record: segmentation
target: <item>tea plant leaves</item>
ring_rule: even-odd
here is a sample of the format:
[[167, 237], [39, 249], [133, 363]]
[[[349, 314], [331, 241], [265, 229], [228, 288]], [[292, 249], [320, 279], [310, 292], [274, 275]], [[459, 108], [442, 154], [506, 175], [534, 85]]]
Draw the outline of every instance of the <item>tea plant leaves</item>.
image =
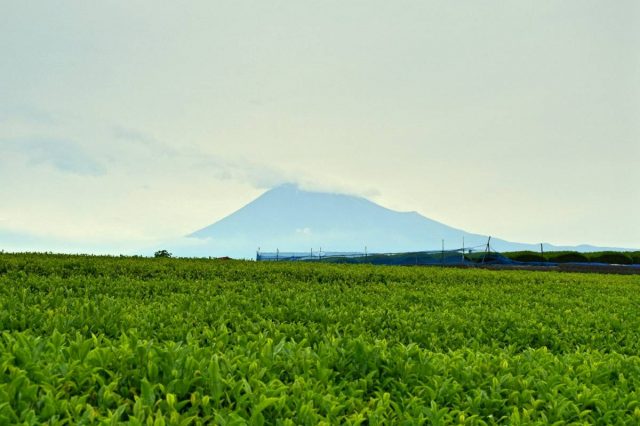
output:
[[359, 265], [326, 265], [173, 259], [154, 259], [0, 254], [0, 424], [129, 424], [133, 425], [268, 424], [467, 424], [640, 424], [640, 279], [636, 276], [386, 267]]

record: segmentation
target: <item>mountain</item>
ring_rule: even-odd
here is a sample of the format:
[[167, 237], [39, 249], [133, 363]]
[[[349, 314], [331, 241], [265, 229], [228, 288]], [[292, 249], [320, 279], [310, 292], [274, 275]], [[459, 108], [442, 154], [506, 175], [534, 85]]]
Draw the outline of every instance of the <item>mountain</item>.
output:
[[[306, 252], [311, 250], [336, 251], [363, 251], [366, 247], [369, 252], [388, 252], [430, 250], [440, 250], [443, 238], [447, 249], [461, 248], [463, 236], [465, 247], [484, 246], [489, 236], [466, 232], [433, 220], [414, 212], [399, 212], [388, 209], [361, 197], [339, 194], [305, 191], [292, 184], [286, 184], [270, 190], [230, 215], [189, 235], [190, 246], [187, 255], [227, 255], [245, 257], [251, 257], [259, 246], [262, 251], [297, 251]], [[492, 237], [491, 246], [496, 251], [539, 250], [540, 245], [512, 242]], [[544, 244], [544, 250], [571, 250], [590, 251], [606, 249], [590, 246], [564, 247]]]

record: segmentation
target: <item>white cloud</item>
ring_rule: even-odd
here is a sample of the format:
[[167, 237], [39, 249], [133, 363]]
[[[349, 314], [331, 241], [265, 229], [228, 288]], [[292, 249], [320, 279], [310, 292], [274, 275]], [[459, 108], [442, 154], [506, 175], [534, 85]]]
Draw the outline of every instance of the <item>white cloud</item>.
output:
[[312, 232], [311, 228], [307, 227], [303, 227], [305, 228], [297, 228], [296, 231], [297, 234], [311, 235], [312, 233]]
[[97, 176], [104, 175], [106, 171], [105, 167], [96, 159], [86, 152], [77, 144], [67, 140], [35, 138], [27, 138], [15, 140], [0, 140], [0, 153], [4, 155], [0, 158], [8, 159], [10, 153], [17, 154], [24, 158], [29, 167], [47, 165], [61, 172], [89, 176]]

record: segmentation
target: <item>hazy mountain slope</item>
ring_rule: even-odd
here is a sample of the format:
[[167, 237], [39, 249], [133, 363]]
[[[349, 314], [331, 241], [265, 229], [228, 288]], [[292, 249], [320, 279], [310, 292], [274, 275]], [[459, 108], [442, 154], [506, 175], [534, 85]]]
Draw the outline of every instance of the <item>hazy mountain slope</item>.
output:
[[[415, 212], [397, 212], [383, 207], [363, 198], [346, 195], [304, 191], [288, 183], [268, 191], [236, 212], [213, 224], [193, 233], [188, 237], [202, 241], [202, 249], [207, 246], [219, 248], [227, 246], [231, 254], [238, 249], [252, 251], [259, 247], [264, 251], [304, 251], [322, 249], [326, 251], [360, 251], [366, 246], [370, 252], [384, 252], [440, 249], [443, 238], [446, 248], [460, 248], [464, 236], [466, 248], [486, 244], [487, 236], [456, 229], [425, 217]], [[524, 250], [539, 250], [539, 244], [514, 243], [492, 237], [491, 244], [494, 249], [501, 251]], [[545, 244], [545, 250], [565, 248]], [[585, 251], [592, 247], [580, 247]]]

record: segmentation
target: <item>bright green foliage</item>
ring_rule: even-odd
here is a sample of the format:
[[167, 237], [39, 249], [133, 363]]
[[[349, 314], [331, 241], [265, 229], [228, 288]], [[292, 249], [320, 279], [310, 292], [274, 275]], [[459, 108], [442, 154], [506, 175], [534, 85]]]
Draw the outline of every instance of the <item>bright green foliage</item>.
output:
[[0, 254], [0, 424], [129, 424], [133, 425], [266, 424], [296, 425], [301, 424], [640, 424], [640, 277], [610, 275], [294, 263]]

